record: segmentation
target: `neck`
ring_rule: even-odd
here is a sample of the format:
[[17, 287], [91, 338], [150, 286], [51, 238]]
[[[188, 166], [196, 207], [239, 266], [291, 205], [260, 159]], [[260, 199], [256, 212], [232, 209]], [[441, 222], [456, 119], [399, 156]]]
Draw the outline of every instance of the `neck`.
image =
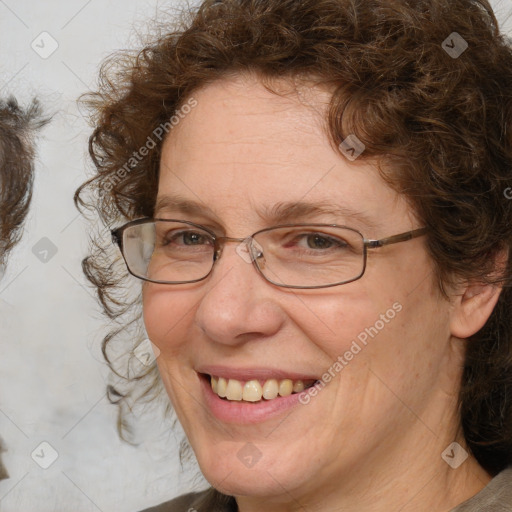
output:
[[[416, 418], [409, 429], [395, 434], [391, 433], [386, 443], [367, 454], [354, 464], [349, 464], [344, 474], [336, 473], [330, 467], [323, 470], [317, 486], [304, 482], [295, 489], [284, 489], [274, 496], [237, 496], [238, 512], [294, 512], [298, 511], [321, 512], [341, 511], [346, 512], [387, 512], [391, 510], [403, 512], [448, 512], [479, 492], [487, 485], [491, 478], [473, 457], [469, 456], [457, 469], [453, 469], [441, 456], [453, 441], [457, 428], [452, 427], [454, 418], [449, 419], [435, 415], [426, 421]], [[464, 447], [464, 441], [459, 436], [458, 443]], [[435, 432], [447, 432], [439, 437]]]
[[288, 491], [281, 495], [267, 498], [245, 496], [236, 498], [239, 512], [258, 512], [262, 510], [269, 512], [297, 512], [307, 510], [311, 512], [330, 512], [334, 511], [353, 512], [388, 512], [392, 510], [403, 512], [447, 512], [469, 499], [482, 490], [490, 480], [489, 476], [474, 459], [469, 459], [464, 463], [465, 469], [454, 470], [447, 466], [447, 469], [438, 464], [436, 468], [424, 468], [418, 471], [404, 469], [404, 473], [398, 472], [391, 475], [389, 471], [377, 479], [369, 478], [348, 489], [345, 482], [340, 482], [337, 488], [324, 489], [322, 493], [316, 493], [315, 496]]

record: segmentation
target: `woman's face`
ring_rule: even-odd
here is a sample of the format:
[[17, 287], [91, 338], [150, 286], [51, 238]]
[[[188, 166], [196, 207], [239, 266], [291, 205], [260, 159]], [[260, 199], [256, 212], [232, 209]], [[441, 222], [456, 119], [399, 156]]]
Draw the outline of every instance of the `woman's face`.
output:
[[[305, 290], [279, 288], [264, 280], [232, 242], [227, 244], [210, 277], [193, 285], [144, 285], [144, 320], [150, 340], [161, 350], [157, 362], [165, 386], [205, 476], [216, 488], [231, 495], [278, 496], [286, 492], [295, 496], [338, 488], [342, 479], [355, 482], [363, 474], [386, 478], [376, 470], [384, 465], [417, 463], [418, 452], [428, 459], [429, 446], [437, 446], [446, 430], [446, 447], [455, 435], [446, 427], [455, 425], [457, 371], [452, 369], [461, 356], [450, 348], [450, 304], [439, 296], [423, 237], [369, 251], [366, 273], [358, 281], [330, 288]], [[421, 227], [403, 197], [395, 192], [380, 178], [375, 166], [361, 159], [351, 162], [330, 146], [322, 121], [329, 95], [315, 88], [303, 89], [301, 94], [277, 95], [267, 91], [255, 77], [215, 82], [196, 93], [197, 106], [183, 119], [164, 144], [155, 217], [188, 220], [208, 227], [220, 236], [244, 238], [264, 228], [288, 222], [340, 224], [358, 229], [367, 239], [379, 239]], [[211, 391], [208, 374], [233, 380], [230, 392], [237, 394], [238, 384], [257, 379], [272, 394], [273, 380], [322, 380], [318, 393], [299, 394], [254, 402], [221, 399]], [[438, 450], [434, 459], [442, 464]]]

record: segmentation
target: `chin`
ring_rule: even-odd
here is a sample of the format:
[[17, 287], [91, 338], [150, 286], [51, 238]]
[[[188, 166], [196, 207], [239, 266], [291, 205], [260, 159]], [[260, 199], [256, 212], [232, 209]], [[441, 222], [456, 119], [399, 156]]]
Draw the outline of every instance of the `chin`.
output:
[[246, 467], [237, 456], [237, 451], [225, 451], [218, 453], [213, 450], [209, 454], [197, 457], [201, 471], [207, 481], [221, 493], [233, 496], [252, 496], [265, 498], [283, 495], [284, 489], [289, 490], [297, 487], [297, 468], [286, 468], [278, 458], [262, 458], [251, 467]]
[[234, 472], [219, 483], [219, 473], [214, 470], [211, 475], [203, 473], [208, 482], [220, 492], [227, 495], [234, 496], [250, 496], [264, 498], [269, 498], [273, 496], [278, 496], [283, 494], [284, 488], [288, 489], [285, 483], [280, 485], [281, 479], [274, 479], [265, 471], [247, 470], [244, 474], [240, 472]]

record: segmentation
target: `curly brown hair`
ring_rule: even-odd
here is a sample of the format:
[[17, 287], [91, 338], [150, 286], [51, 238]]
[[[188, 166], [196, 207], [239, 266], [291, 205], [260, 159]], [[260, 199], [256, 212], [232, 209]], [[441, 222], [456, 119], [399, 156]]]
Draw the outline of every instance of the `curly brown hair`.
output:
[[[108, 227], [121, 220], [153, 216], [159, 176], [159, 163], [163, 138], [154, 136], [198, 89], [212, 82], [241, 73], [255, 73], [271, 89], [272, 79], [306, 78], [333, 91], [328, 116], [328, 136], [335, 148], [352, 133], [367, 147], [362, 157], [389, 163], [381, 172], [389, 184], [406, 197], [420, 220], [429, 230], [427, 245], [436, 270], [440, 290], [446, 295], [446, 284], [457, 278], [496, 282], [504, 287], [498, 303], [485, 327], [469, 339], [460, 393], [460, 418], [467, 445], [482, 466], [493, 475], [512, 463], [512, 297], [510, 260], [497, 278], [493, 256], [512, 247], [512, 202], [503, 194], [512, 184], [512, 44], [501, 31], [488, 0], [206, 0], [178, 26], [162, 34], [138, 53], [116, 54], [102, 65], [100, 90], [86, 100], [93, 113], [94, 131], [90, 139], [90, 153], [97, 173], [76, 192], [75, 201], [80, 209], [95, 209]], [[104, 338], [103, 351], [112, 369], [126, 381], [115, 390], [116, 402], [128, 402], [142, 380], [145, 393], [159, 381], [155, 369], [136, 368], [130, 359], [113, 360], [140, 342], [140, 296], [128, 298], [129, 281], [119, 256], [99, 236], [92, 254], [83, 261], [84, 272], [97, 289], [104, 312], [119, 325]], [[152, 139], [154, 147], [139, 159], [139, 151]]]
[[33, 175], [33, 166], [35, 153], [34, 140], [35, 131], [49, 121], [41, 116], [41, 108], [36, 99], [25, 109], [19, 106], [15, 98], [11, 97], [6, 101], [0, 100], [0, 264], [4, 263], [8, 253], [19, 240], [24, 220], [28, 211], [32, 195]]

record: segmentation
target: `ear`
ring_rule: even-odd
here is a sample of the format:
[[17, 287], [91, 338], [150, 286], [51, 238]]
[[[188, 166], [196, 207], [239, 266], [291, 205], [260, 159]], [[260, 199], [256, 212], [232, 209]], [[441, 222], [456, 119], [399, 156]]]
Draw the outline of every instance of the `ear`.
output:
[[[464, 339], [473, 335], [477, 332], [485, 325], [498, 301], [502, 288], [501, 284], [494, 284], [484, 283], [481, 280], [477, 281], [469, 281], [459, 287], [458, 291], [453, 299], [453, 307], [451, 313], [451, 319], [450, 326], [452, 335], [458, 338]], [[503, 275], [507, 265], [508, 257], [508, 251], [500, 251], [495, 258], [495, 267], [496, 271], [495, 276]]]

